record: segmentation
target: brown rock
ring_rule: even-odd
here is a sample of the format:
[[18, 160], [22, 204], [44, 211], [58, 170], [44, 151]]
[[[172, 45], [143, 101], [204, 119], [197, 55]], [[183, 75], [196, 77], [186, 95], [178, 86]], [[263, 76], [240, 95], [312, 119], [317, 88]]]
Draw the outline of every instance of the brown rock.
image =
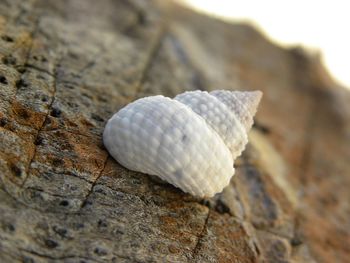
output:
[[[349, 92], [335, 84], [324, 70], [317, 57], [312, 57], [299, 48], [285, 49], [271, 43], [252, 27], [241, 24], [231, 24], [207, 17], [165, 1], [77, 1], [11, 0], [0, 3], [0, 262], [345, 262], [349, 258], [350, 230], [349, 188], [350, 184], [350, 121]], [[248, 147], [236, 164], [236, 175], [224, 192], [209, 200], [201, 200], [184, 193], [170, 185], [146, 175], [126, 170], [110, 157], [102, 145], [101, 137], [106, 120], [125, 104], [139, 97], [156, 94], [173, 96], [186, 90], [211, 90], [220, 88], [231, 89], [263, 90], [264, 95]]]

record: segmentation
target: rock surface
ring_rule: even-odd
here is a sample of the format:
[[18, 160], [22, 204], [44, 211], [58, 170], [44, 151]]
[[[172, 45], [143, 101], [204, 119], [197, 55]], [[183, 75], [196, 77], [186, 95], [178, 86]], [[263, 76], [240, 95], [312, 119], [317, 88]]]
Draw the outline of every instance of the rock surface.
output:
[[[283, 49], [265, 39], [259, 32], [244, 24], [230, 24], [201, 15], [165, 1], [92, 1], [2, 0], [0, 6], [0, 262], [261, 262], [346, 262], [350, 255], [350, 190], [350, 93], [333, 82], [321, 65], [318, 58], [309, 55], [299, 48]], [[156, 94], [173, 96], [186, 90], [208, 90], [221, 89], [263, 90], [264, 94], [247, 149], [236, 164], [236, 174], [223, 193], [209, 200], [196, 199], [167, 184], [143, 174], [128, 171], [108, 156], [102, 144], [101, 136], [106, 120], [125, 104], [139, 97]]]

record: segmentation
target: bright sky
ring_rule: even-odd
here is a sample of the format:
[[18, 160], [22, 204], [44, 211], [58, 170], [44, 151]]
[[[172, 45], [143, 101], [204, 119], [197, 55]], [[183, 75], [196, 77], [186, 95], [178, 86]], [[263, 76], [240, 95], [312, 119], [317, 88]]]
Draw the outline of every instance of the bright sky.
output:
[[228, 19], [235, 21], [243, 20], [248, 21], [256, 26], [273, 40], [283, 45], [292, 45], [299, 44], [310, 49], [315, 49], [321, 51], [324, 63], [328, 70], [339, 83], [350, 88], [350, 0], [295, 0], [291, 1], [275, 0], [242, 0], [238, 1], [228, 0], [179, 0], [204, 11]]

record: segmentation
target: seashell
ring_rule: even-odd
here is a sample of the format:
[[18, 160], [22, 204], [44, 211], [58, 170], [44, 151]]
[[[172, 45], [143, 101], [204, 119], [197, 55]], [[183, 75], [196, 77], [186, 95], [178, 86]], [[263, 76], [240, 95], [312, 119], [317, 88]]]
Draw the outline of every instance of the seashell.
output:
[[246, 92], [218, 90], [209, 93], [205, 91], [192, 91], [179, 94], [173, 99], [159, 95], [142, 98], [130, 103], [120, 110], [109, 119], [103, 134], [104, 145], [112, 156], [121, 164], [131, 170], [157, 176], [190, 194], [201, 197], [211, 197], [228, 185], [234, 173], [234, 161], [243, 151], [248, 141], [247, 133], [251, 129], [256, 111], [262, 95], [261, 91]]

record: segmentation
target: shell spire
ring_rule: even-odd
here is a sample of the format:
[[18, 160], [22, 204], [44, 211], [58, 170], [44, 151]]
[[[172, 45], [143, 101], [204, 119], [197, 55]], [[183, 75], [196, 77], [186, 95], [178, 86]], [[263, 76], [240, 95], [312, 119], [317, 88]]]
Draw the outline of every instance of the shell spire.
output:
[[226, 105], [232, 111], [233, 111], [245, 128], [246, 132], [250, 130], [253, 124], [253, 118], [257, 111], [257, 108], [262, 97], [262, 91], [249, 91], [251, 92], [243, 91], [235, 91], [219, 90], [216, 90], [209, 93], [216, 97]]

